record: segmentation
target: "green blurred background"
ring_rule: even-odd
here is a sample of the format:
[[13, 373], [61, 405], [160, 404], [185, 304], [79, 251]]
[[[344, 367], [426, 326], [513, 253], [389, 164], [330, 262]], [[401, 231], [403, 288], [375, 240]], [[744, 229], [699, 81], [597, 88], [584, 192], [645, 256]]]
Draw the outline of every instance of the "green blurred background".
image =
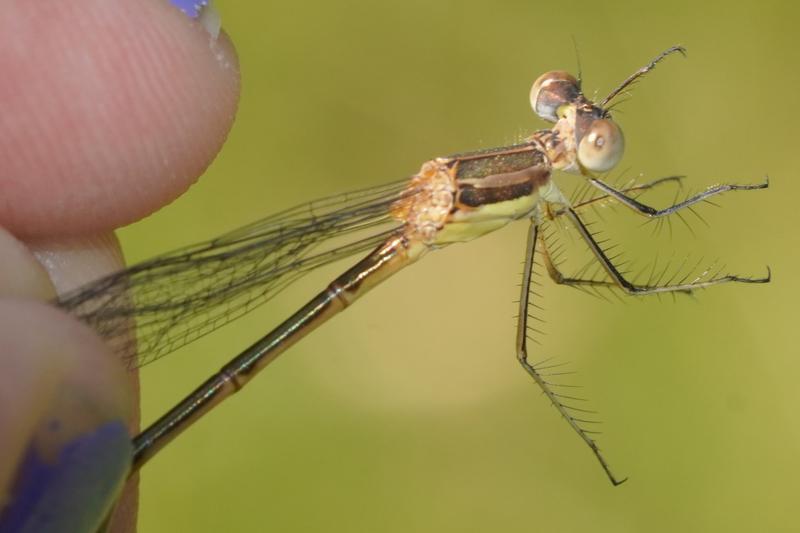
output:
[[[791, 2], [614, 2], [456, 1], [238, 2], [218, 0], [217, 5], [241, 58], [243, 93], [238, 118], [225, 149], [201, 181], [171, 207], [120, 233], [130, 262], [209, 237], [296, 203], [409, 175], [432, 156], [511, 143], [543, 125], [530, 111], [527, 94], [533, 79], [548, 69], [575, 69], [574, 37], [578, 44], [587, 94], [604, 94], [651, 57], [673, 43], [687, 46], [689, 59], [671, 58], [640, 84], [615, 116], [627, 135], [627, 153], [620, 168], [649, 177], [687, 173], [687, 192], [721, 181], [748, 183], [772, 176], [770, 191], [730, 194], [699, 210], [711, 227], [694, 220], [691, 234], [679, 222], [657, 235], [634, 214], [619, 209], [603, 217], [610, 236], [644, 264], [651, 260], [720, 259], [732, 272], [762, 274], [769, 263], [775, 278], [769, 286], [728, 286], [702, 292], [694, 298], [609, 302], [545, 282], [543, 289], [548, 333], [540, 354], [568, 361], [579, 374], [564, 379], [581, 386], [604, 422], [600, 443], [617, 474], [631, 476], [627, 484], [613, 489], [585, 446], [556, 414], [516, 362], [514, 353], [515, 303], [527, 223], [521, 222], [480, 240], [438, 252], [388, 282], [288, 352], [250, 385], [165, 449], [142, 472], [140, 531], [341, 531], [352, 532], [505, 531], [797, 531], [800, 445], [797, 331], [798, 123], [798, 8]], [[281, 320], [345, 267], [343, 262], [308, 277], [257, 312], [143, 370], [144, 422], [152, 421], [231, 356]], [[659, 206], [671, 202], [673, 190], [648, 198]], [[578, 178], [559, 176], [559, 184], [571, 191]]]

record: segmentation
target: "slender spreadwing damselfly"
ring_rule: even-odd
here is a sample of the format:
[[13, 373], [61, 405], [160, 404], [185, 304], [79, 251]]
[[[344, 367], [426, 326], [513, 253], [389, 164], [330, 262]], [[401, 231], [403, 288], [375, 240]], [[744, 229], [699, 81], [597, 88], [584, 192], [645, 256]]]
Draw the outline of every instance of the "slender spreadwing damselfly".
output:
[[[582, 94], [580, 79], [562, 71], [546, 72], [535, 81], [529, 95], [534, 112], [553, 126], [536, 132], [515, 145], [431, 159], [410, 179], [333, 196], [291, 208], [206, 242], [173, 251], [105, 277], [59, 298], [57, 305], [91, 325], [132, 369], [149, 363], [239, 317], [272, 298], [291, 283], [316, 268], [359, 253], [367, 255], [286, 320], [232, 360], [133, 440], [135, 452], [132, 473], [197, 419], [238, 390], [281, 353], [385, 279], [435, 249], [480, 237], [518, 219], [530, 219], [521, 288], [516, 339], [516, 358], [568, 424], [589, 447], [614, 485], [624, 482], [612, 473], [578, 407], [547, 377], [548, 364], [529, 361], [528, 343], [536, 318], [532, 277], [542, 267], [557, 284], [585, 288], [607, 288], [636, 296], [664, 293], [685, 293], [723, 283], [767, 283], [771, 277], [744, 277], [708, 268], [699, 272], [652, 277], [643, 283], [631, 277], [582, 216], [586, 207], [614, 201], [651, 220], [687, 210], [724, 192], [766, 189], [768, 182], [749, 185], [719, 184], [659, 210], [637, 200], [643, 192], [680, 179], [673, 177], [616, 187], [603, 178], [622, 159], [625, 137], [610, 115], [616, 100], [663, 59], [684, 49], [675, 45], [661, 53], [595, 104]], [[600, 275], [565, 275], [550, 240], [546, 225], [557, 220], [574, 228], [587, 246]], [[571, 199], [562, 193], [553, 178], [554, 170], [581, 175], [594, 194]]]

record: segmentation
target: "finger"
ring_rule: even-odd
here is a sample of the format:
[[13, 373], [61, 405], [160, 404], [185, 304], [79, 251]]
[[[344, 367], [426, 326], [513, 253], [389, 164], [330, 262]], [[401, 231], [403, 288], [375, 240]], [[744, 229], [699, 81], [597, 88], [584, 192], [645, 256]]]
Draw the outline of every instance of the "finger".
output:
[[[97, 518], [91, 513], [102, 514], [109, 498], [113, 500], [115, 476], [123, 470], [129, 434], [134, 433], [138, 419], [138, 406], [133, 391], [121, 381], [135, 383], [135, 375], [122, 372], [118, 363], [97, 340], [89, 344], [81, 338], [89, 333], [73, 323], [66, 331], [60, 321], [73, 322], [66, 316], [53, 323], [55, 310], [42, 311], [31, 300], [49, 302], [57, 292], [41, 264], [27, 248], [5, 231], [0, 230], [0, 350], [4, 369], [0, 376], [0, 433], [3, 437], [0, 458], [0, 531], [24, 530], [23, 524], [41, 531], [47, 525], [59, 530], [76, 530], [65, 526]], [[89, 265], [94, 271], [104, 264], [110, 269], [117, 268], [116, 240], [107, 238], [67, 249], [63, 246], [46, 254], [47, 264], [62, 272], [55, 280], [58, 287], [80, 282], [79, 276], [64, 277], [64, 272], [77, 272]], [[129, 482], [115, 516], [116, 531], [134, 531], [136, 500], [135, 483]], [[104, 438], [118, 448], [119, 455], [94, 457], [92, 465], [75, 466], [86, 461], [71, 451], [92, 449], [91, 441]], [[68, 394], [70, 398], [88, 398], [87, 403], [97, 402], [101, 407], [82, 405], [67, 409], [61, 394]], [[58, 421], [61, 432], [42, 431], [49, 421]], [[32, 335], [59, 347], [55, 351], [31, 339]], [[87, 513], [79, 516], [68, 509], [77, 503]], [[94, 483], [102, 490], [92, 491], [86, 483]], [[56, 521], [42, 522], [44, 514]], [[82, 503], [70, 498], [69, 494], [82, 498]], [[70, 360], [75, 353], [80, 354], [79, 361]], [[108, 249], [100, 255], [90, 250]], [[105, 423], [117, 423], [116, 430]], [[59, 264], [51, 264], [56, 257]]]
[[[56, 240], [40, 239], [29, 243], [30, 248], [41, 266], [46, 270], [56, 293], [61, 294], [122, 268], [124, 263], [118, 241], [112, 233], [103, 235], [60, 239]], [[113, 517], [108, 531], [113, 531], [118, 533], [135, 531], [136, 517], [138, 505], [138, 474], [129, 478], [115, 506]], [[129, 434], [134, 435], [139, 432], [139, 404], [138, 400], [139, 388], [138, 372], [131, 371], [126, 376], [131, 393], [131, 408], [125, 421]], [[91, 373], [95, 370], [87, 368]]]
[[113, 359], [104, 345], [89, 329], [47, 305], [36, 301], [7, 298], [0, 300], [0, 350], [4, 357], [3, 371], [0, 375], [0, 433], [3, 437], [0, 461], [0, 531], [89, 531], [96, 527], [108, 511], [125, 479], [132, 455], [129, 435], [124, 421], [128, 418], [131, 401], [124, 371]]
[[79, 0], [43, 3], [15, 0], [3, 3], [4, 15], [0, 20], [0, 101], [4, 102], [0, 122], [0, 191], [0, 224], [19, 237], [60, 236], [104, 232], [143, 217], [180, 195], [210, 163], [222, 144], [234, 118], [238, 94], [238, 67], [232, 46], [224, 35], [215, 39], [200, 25], [164, 0], [143, 0], [135, 2], [108, 2], [104, 0]]

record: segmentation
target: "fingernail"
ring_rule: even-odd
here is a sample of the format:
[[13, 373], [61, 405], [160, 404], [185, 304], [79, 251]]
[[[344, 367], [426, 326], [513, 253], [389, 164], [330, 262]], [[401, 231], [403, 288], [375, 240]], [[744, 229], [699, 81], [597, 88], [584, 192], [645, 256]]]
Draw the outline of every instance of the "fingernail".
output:
[[210, 0], [170, 0], [168, 1], [183, 12], [192, 19], [197, 19], [215, 40], [219, 34], [221, 23], [219, 15]]
[[[11, 492], [0, 501], [0, 533], [41, 533], [75, 531], [96, 531], [107, 515], [124, 483], [131, 463], [132, 451], [130, 438], [125, 425], [120, 421], [111, 421], [103, 424], [96, 429], [68, 441], [52, 458], [35, 445], [31, 445], [19, 467]], [[54, 427], [53, 432], [61, 429]]]
[[208, 4], [210, 0], [170, 0], [170, 2], [190, 17], [195, 18], [199, 17], [200, 13]]

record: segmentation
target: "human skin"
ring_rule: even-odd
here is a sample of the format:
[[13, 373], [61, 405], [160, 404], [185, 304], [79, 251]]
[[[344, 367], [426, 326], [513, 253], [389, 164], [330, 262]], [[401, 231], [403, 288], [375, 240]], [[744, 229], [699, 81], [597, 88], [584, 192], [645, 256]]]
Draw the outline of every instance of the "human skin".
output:
[[[138, 426], [136, 380], [89, 329], [47, 303], [57, 294], [124, 266], [121, 253], [112, 231], [158, 210], [184, 192], [208, 166], [221, 147], [234, 119], [239, 93], [238, 65], [233, 47], [224, 33], [214, 38], [199, 21], [188, 17], [165, 0], [32, 2], [24, 0], [6, 0], [0, 23], [0, 350], [0, 531], [4, 514], [19, 500], [20, 465], [32, 449], [52, 458], [76, 439], [109, 422], [122, 421], [133, 434]], [[129, 481], [118, 501], [111, 531], [135, 531], [136, 481]], [[58, 422], [58, 435], [42, 429]], [[124, 480], [125, 472], [106, 473]], [[118, 495], [104, 495], [112, 502]]]

